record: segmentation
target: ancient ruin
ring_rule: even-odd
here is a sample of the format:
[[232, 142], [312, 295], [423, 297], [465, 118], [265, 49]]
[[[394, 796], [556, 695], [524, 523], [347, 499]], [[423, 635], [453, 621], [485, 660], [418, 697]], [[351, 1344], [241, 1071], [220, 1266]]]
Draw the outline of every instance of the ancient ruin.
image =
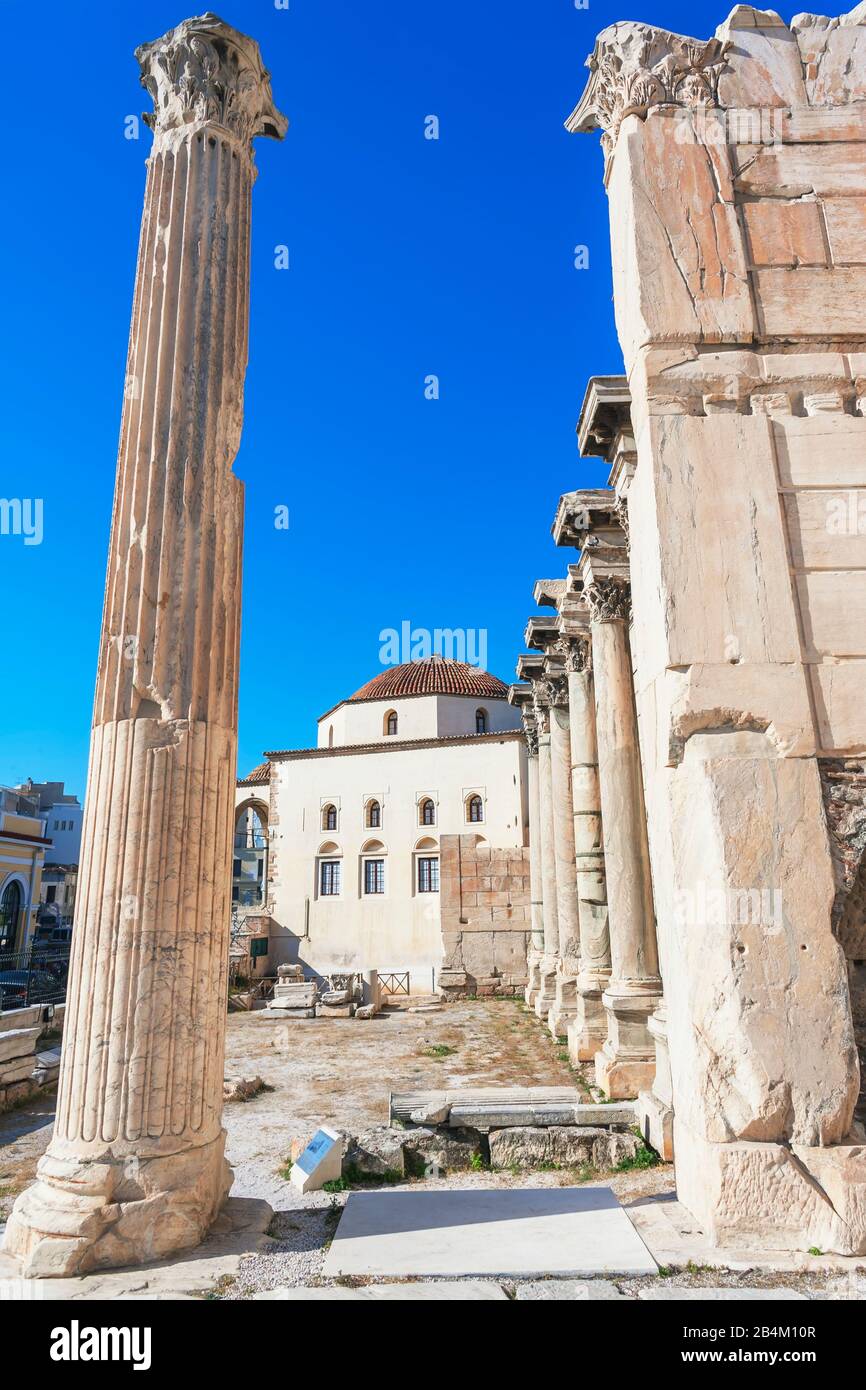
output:
[[[571, 749], [576, 852], [594, 854], [600, 813], [604, 851], [589, 883], [578, 874], [577, 1010], [567, 1027], [573, 1057], [594, 1055], [598, 1081], [611, 1097], [639, 1096], [644, 1132], [661, 1153], [675, 1158], [678, 1196], [718, 1244], [866, 1252], [866, 1135], [854, 1116], [860, 1081], [854, 1024], [862, 1031], [864, 825], [864, 562], [866, 321], [866, 5], [839, 19], [800, 15], [789, 28], [774, 14], [739, 5], [706, 43], [635, 23], [615, 24], [600, 35], [588, 63], [591, 77], [567, 129], [602, 133], [611, 222], [616, 322], [628, 375], [591, 381], [577, 428], [581, 450], [611, 463], [610, 487], [561, 497], [553, 527], [556, 544], [580, 550], [565, 579], [536, 584], [535, 599], [557, 610], [551, 620], [531, 620], [513, 699], [522, 703], [537, 790], [532, 897], [538, 907], [527, 994], [548, 1017], [559, 1007], [560, 981], [573, 975], [573, 865], [563, 877], [556, 832], [564, 817], [555, 730], [565, 722], [584, 730]], [[562, 716], [562, 660], [585, 680], [566, 685], [569, 713]]]
[[231, 1186], [222, 1132], [223, 1051], [234, 794], [243, 496], [231, 469], [241, 434], [247, 343], [252, 137], [282, 137], [287, 123], [275, 108], [257, 45], [210, 14], [186, 22], [137, 51], [143, 83], [155, 104], [135, 290], [97, 684], [70, 993], [54, 1135], [33, 1187], [17, 1201], [4, 1241], [30, 1275], [57, 1275], [151, 1259], [200, 1241]]
[[[603, 30], [588, 61], [590, 79], [566, 129], [601, 135], [611, 228], [615, 315], [626, 375], [592, 378], [576, 426], [581, 454], [610, 464], [609, 485], [551, 497], [554, 542], [566, 552], [561, 576], [537, 580], [514, 685], [441, 684], [454, 673], [405, 664], [322, 715], [316, 748], [279, 750], [235, 788], [242, 491], [231, 470], [240, 435], [246, 355], [252, 137], [285, 133], [256, 44], [211, 15], [188, 21], [137, 53], [155, 109], [134, 304], [98, 679], [73, 961], [54, 1139], [8, 1224], [5, 1247], [32, 1277], [154, 1260], [203, 1239], [232, 1181], [222, 1150], [223, 1042], [235, 821], [264, 863], [247, 935], [271, 942], [278, 978], [266, 1014], [283, 1049], [320, 1018], [366, 1042], [383, 998], [372, 950], [416, 932], [416, 971], [441, 970], [436, 1001], [516, 991], [526, 978], [525, 1000], [570, 1055], [582, 1087], [427, 1088], [390, 1095], [390, 1126], [346, 1136], [322, 1127], [291, 1182], [312, 1191], [314, 1168], [419, 1177], [463, 1145], [455, 1166], [619, 1162], [644, 1148], [630, 1121], [676, 1170], [677, 1196], [714, 1246], [866, 1255], [866, 1143], [858, 1050], [866, 1045], [866, 626], [866, 2], [838, 20], [736, 7], [707, 41], [628, 21]], [[29, 1075], [39, 1032], [7, 1030], [10, 1074]], [[461, 831], [440, 824], [438, 780], [449, 774]], [[510, 810], [499, 840], [486, 838], [487, 797]], [[241, 1104], [263, 1079], [228, 1077], [224, 1094]], [[375, 917], [393, 873], [401, 912]], [[352, 880], [353, 933], [335, 901]], [[404, 779], [378, 761], [385, 744], [392, 767], [411, 751]], [[385, 828], [404, 837], [386, 866]]]

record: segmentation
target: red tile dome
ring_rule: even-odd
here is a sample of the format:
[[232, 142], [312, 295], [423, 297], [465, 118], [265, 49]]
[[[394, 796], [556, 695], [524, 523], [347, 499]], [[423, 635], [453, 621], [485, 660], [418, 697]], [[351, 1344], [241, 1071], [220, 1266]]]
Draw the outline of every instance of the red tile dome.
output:
[[428, 658], [390, 667], [368, 682], [349, 697], [349, 701], [377, 700], [417, 695], [442, 694], [499, 699], [507, 699], [508, 687], [496, 677], [481, 669], [464, 663], [434, 655]]

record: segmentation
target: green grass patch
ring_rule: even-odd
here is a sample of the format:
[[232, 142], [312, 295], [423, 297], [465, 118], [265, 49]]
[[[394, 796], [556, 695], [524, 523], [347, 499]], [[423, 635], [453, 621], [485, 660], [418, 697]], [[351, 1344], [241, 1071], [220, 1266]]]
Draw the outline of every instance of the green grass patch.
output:
[[457, 1054], [457, 1049], [451, 1046], [444, 1044], [434, 1044], [423, 1049], [422, 1055], [433, 1058], [440, 1059]]

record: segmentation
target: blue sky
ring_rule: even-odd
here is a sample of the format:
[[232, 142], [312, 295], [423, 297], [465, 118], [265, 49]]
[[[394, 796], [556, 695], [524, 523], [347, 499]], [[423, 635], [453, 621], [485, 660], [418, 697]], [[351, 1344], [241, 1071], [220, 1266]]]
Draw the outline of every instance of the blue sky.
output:
[[[561, 491], [605, 482], [605, 468], [579, 461], [573, 429], [588, 376], [623, 368], [612, 315], [607, 207], [598, 138], [566, 135], [562, 123], [580, 96], [596, 32], [617, 19], [635, 18], [705, 38], [725, 16], [725, 7], [641, 2], [637, 10], [593, 0], [581, 11], [569, 0], [366, 0], [291, 0], [287, 11], [266, 0], [225, 0], [220, 17], [257, 38], [290, 129], [284, 143], [257, 140], [259, 175], [253, 202], [251, 337], [244, 434], [235, 469], [247, 487], [240, 710], [240, 767], [245, 772], [266, 748], [314, 743], [315, 718], [379, 671], [379, 631], [399, 627], [487, 629], [488, 668], [511, 680], [535, 578], [562, 574], [571, 554], [554, 548], [548, 532]], [[0, 536], [5, 588], [5, 677], [0, 686], [0, 782], [53, 778], [83, 796], [130, 307], [149, 133], [125, 139], [125, 117], [149, 108], [132, 51], [196, 9], [164, 2], [55, 5], [43, 22], [23, 0], [0, 0], [7, 51], [3, 154], [8, 205], [0, 230], [6, 312], [0, 496], [44, 499], [44, 541], [27, 547], [20, 536]], [[289, 246], [290, 270], [274, 269], [275, 246]], [[589, 247], [589, 270], [573, 268], [573, 247]], [[440, 139], [424, 139], [425, 116], [439, 117]], [[440, 379], [440, 399], [424, 399], [428, 374]], [[289, 507], [289, 530], [273, 527], [277, 506]]]

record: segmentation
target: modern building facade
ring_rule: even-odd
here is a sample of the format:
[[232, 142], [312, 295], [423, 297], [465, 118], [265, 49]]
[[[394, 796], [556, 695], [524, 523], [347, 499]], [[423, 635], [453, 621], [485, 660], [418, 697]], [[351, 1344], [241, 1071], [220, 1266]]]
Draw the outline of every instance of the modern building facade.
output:
[[[522, 858], [527, 840], [526, 756], [518, 711], [507, 703], [508, 688], [491, 674], [459, 662], [434, 657], [389, 668], [319, 718], [316, 747], [269, 751], [266, 763], [237, 784], [234, 902], [269, 914], [269, 967], [299, 960], [311, 974], [376, 968], [382, 974], [409, 975], [412, 992], [433, 987], [448, 958], [442, 924], [443, 897], [457, 891], [456, 874], [442, 872], [443, 837], [463, 837], [468, 850], [513, 851], [514, 897], [504, 871], [496, 888], [462, 885], [464, 913], [479, 909], [478, 892], [500, 893], [502, 914], [512, 912], [522, 933], [524, 920]], [[493, 935], [493, 922], [488, 920], [485, 938]]]

